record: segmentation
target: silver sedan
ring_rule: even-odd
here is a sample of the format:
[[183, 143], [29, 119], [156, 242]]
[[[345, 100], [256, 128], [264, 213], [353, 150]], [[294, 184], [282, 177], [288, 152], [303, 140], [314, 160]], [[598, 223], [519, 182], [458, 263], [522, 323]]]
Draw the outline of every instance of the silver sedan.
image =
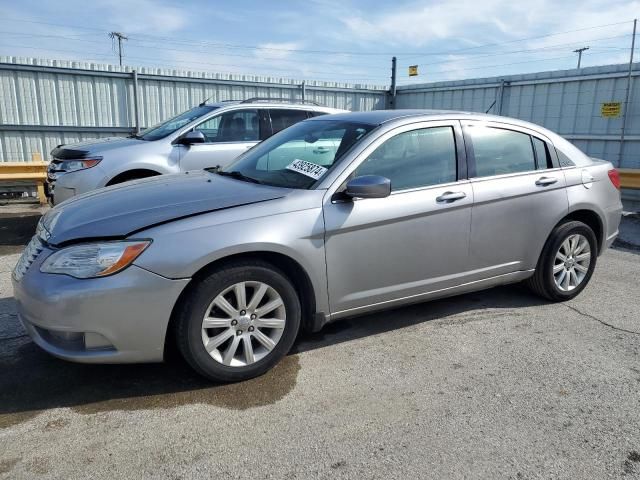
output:
[[155, 177], [106, 188], [64, 202], [46, 214], [13, 272], [13, 281], [20, 319], [36, 343], [55, 356], [79, 362], [161, 362], [167, 346], [173, 342], [195, 370], [215, 381], [240, 381], [266, 372], [288, 352], [301, 329], [315, 331], [340, 318], [522, 281], [549, 301], [565, 301], [579, 294], [590, 280], [598, 257], [616, 238], [621, 212], [618, 172], [608, 162], [589, 158], [563, 138], [537, 125], [501, 117], [456, 112], [399, 110], [329, 115], [300, 122], [258, 145], [224, 168]]

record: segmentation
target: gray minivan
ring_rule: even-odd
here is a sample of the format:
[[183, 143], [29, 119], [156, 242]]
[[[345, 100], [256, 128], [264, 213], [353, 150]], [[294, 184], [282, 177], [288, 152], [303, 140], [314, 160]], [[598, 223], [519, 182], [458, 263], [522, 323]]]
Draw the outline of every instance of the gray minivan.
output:
[[[53, 204], [57, 204], [76, 195], [102, 187], [152, 176], [227, 165], [239, 155], [259, 142], [300, 121], [316, 116], [345, 111], [321, 106], [314, 103], [275, 99], [251, 98], [243, 101], [225, 101], [209, 104], [205, 102], [179, 115], [146, 130], [141, 134], [125, 138], [115, 137], [91, 140], [79, 143], [59, 146], [51, 152], [53, 158], [49, 164], [46, 188], [47, 194]], [[320, 149], [318, 155], [325, 153]]]

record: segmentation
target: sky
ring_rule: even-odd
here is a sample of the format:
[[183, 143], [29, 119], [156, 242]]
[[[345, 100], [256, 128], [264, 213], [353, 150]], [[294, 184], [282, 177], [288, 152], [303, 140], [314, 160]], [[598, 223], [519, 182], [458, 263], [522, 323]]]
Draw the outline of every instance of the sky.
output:
[[[160, 67], [188, 70], [342, 82], [354, 84], [389, 85], [392, 55], [398, 58], [397, 84], [422, 83], [575, 68], [577, 63], [576, 48], [589, 47], [582, 56], [582, 67], [629, 62], [633, 18], [640, 15], [640, 0], [578, 0], [555, 1], [471, 0], [423, 1], [387, 0], [223, 1], [185, 0], [178, 2], [159, 0], [22, 0], [0, 4], [0, 56], [13, 56], [88, 61], [105, 64], [118, 64], [118, 57], [108, 32], [117, 31], [125, 34], [123, 64], [133, 67]], [[409, 65], [418, 65], [418, 77], [408, 77]]]

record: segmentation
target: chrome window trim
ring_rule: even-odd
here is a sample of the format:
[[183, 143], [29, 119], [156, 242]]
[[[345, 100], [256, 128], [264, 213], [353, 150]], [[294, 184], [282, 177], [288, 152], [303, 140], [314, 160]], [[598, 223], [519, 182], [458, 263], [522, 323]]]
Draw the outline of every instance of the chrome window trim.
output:
[[[381, 145], [389, 139], [399, 134], [414, 130], [426, 128], [443, 127], [451, 127], [455, 134], [455, 128], [460, 126], [459, 120], [443, 120], [423, 121], [425, 120], [388, 128], [384, 128], [379, 132], [378, 136], [358, 151], [352, 152], [350, 161], [346, 158], [345, 167], [339, 172], [337, 172], [330, 178], [323, 179], [317, 189], [322, 189], [326, 187], [329, 198], [338, 190], [339, 190], [352, 173]], [[390, 193], [404, 193], [410, 190], [421, 190], [429, 188], [436, 188], [441, 185], [449, 185], [447, 184], [430, 185], [421, 187], [416, 187], [409, 189], [399, 190]], [[449, 184], [457, 184], [462, 181], [467, 181], [465, 179], [455, 181]], [[377, 132], [375, 128], [371, 133]], [[458, 152], [455, 153], [457, 159]]]
[[469, 181], [474, 183], [478, 183], [484, 181], [488, 181], [497, 179], [510, 178], [529, 175], [536, 173], [539, 175], [543, 175], [550, 172], [561, 172], [564, 170], [560, 167], [556, 167], [551, 169], [537, 170], [530, 170], [519, 172], [514, 172], [510, 173], [491, 176], [475, 177], [470, 178]]

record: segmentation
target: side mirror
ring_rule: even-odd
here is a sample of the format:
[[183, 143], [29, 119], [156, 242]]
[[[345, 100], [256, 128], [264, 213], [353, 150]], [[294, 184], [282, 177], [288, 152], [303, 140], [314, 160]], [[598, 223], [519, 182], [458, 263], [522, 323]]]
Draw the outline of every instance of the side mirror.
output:
[[200, 143], [205, 143], [206, 140], [204, 134], [200, 131], [194, 130], [188, 132], [180, 137], [176, 143], [184, 145], [188, 145]]
[[391, 182], [388, 178], [376, 175], [364, 175], [352, 179], [347, 183], [345, 193], [348, 196], [352, 198], [383, 198], [389, 196], [391, 192]]

